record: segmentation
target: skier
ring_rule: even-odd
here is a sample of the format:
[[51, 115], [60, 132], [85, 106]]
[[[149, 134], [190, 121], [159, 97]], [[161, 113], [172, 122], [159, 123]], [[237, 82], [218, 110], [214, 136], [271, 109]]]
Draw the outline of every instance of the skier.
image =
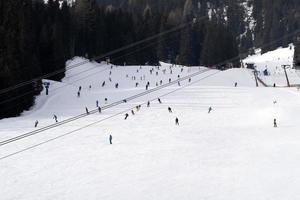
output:
[[126, 112], [124, 120], [128, 120], [127, 119], [129, 116], [128, 112], [127, 114]]
[[99, 102], [100, 101], [96, 100], [96, 107], [99, 107]]
[[112, 82], [111, 76], [110, 78], [109, 76], [109, 81]]
[[77, 97], [80, 97], [80, 91], [77, 92]]
[[136, 83], [136, 87], [138, 87], [139, 83], [137, 81]]
[[127, 100], [125, 99], [122, 101], [125, 103], [127, 103]]
[[175, 123], [177, 125], [179, 125], [179, 120], [176, 116]]
[[105, 100], [105, 104], [107, 104], [108, 99], [106, 97]]
[[79, 93], [81, 91], [82, 87], [80, 85], [79, 88]]
[[102, 87], [106, 86], [105, 85], [105, 80], [102, 84]]
[[93, 88], [91, 87], [93, 86], [89, 85], [89, 89]]
[[237, 87], [237, 82], [235, 82], [235, 87]]
[[191, 82], [191, 78], [189, 78], [189, 84]]
[[118, 89], [119, 84], [117, 82], [115, 85], [116, 90], [117, 89]]
[[135, 115], [134, 111], [132, 109], [131, 111], [132, 115]]
[[181, 86], [180, 82], [178, 80], [178, 86]]
[[161, 104], [162, 103], [160, 98], [158, 98], [158, 102]]
[[35, 129], [38, 125], [39, 121], [37, 119], [35, 122]]
[[150, 107], [150, 101], [147, 102], [147, 107]]
[[212, 107], [209, 107], [208, 112], [209, 114], [212, 110]]
[[137, 113], [140, 109], [140, 105], [136, 106], [136, 108]]
[[85, 108], [87, 116], [89, 113], [88, 108], [86, 106]]
[[274, 122], [274, 128], [277, 128], [277, 120], [275, 118], [273, 124]]
[[58, 122], [56, 114], [55, 116], [54, 114], [53, 118], [57, 124], [57, 122]]
[[171, 78], [169, 78], [169, 83], [171, 83]]
[[98, 107], [98, 112], [101, 113], [101, 107]]
[[163, 81], [161, 79], [160, 81], [160, 85], [162, 85]]
[[274, 82], [273, 87], [276, 87], [276, 84]]
[[169, 114], [170, 113], [172, 113], [172, 111], [171, 107], [168, 107]]
[[112, 144], [112, 134], [111, 136], [110, 134], [109, 139], [110, 144]]

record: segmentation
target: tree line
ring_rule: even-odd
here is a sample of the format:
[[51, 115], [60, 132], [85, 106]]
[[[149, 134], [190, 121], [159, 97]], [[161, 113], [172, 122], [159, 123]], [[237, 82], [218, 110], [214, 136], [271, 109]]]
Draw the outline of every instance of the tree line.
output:
[[[182, 13], [178, 11], [168, 13], [154, 10], [151, 6], [147, 6], [138, 12], [134, 12], [127, 9], [111, 7], [99, 4], [94, 0], [78, 0], [73, 5], [57, 0], [50, 0], [46, 3], [41, 0], [26, 0], [10, 1], [0, 0], [0, 12], [0, 66], [0, 89], [7, 88], [42, 75], [57, 71], [63, 71], [48, 79], [60, 81], [64, 77], [65, 61], [75, 56], [83, 56], [91, 58], [143, 39], [178, 26], [194, 19], [192, 2], [185, 2], [185, 9]], [[110, 56], [110, 60], [115, 64], [158, 64], [159, 60], [174, 62], [181, 64], [192, 65], [206, 64], [211, 65], [237, 54], [236, 47], [234, 40], [229, 30], [217, 21], [207, 20], [187, 26], [180, 30], [122, 51]], [[43, 87], [40, 79], [33, 83], [2, 94], [0, 98], [0, 117], [16, 116], [24, 110], [28, 109], [33, 105], [35, 96], [40, 93]], [[218, 42], [218, 49], [210, 42]], [[227, 49], [226, 55], [222, 53], [222, 49]]]
[[[83, 56], [91, 59], [108, 52], [180, 26], [184, 24], [188, 24], [183, 28], [131, 48], [126, 49], [109, 56], [112, 63], [121, 65], [125, 64], [156, 64], [160, 61], [176, 63], [190, 66], [195, 65], [213, 66], [231, 58], [241, 56], [251, 47], [256, 47], [276, 41], [263, 48], [264, 52], [293, 41], [293, 37], [287, 37], [283, 40], [275, 40], [286, 34], [291, 33], [299, 28], [299, 6], [296, 0], [250, 0], [246, 1], [236, 0], [168, 0], [161, 1], [153, 0], [77, 0], [71, 4], [65, 1], [55, 0], [50, 0], [46, 3], [42, 0], [24, 0], [12, 1], [0, 0], [0, 90], [55, 71], [62, 71], [49, 79], [60, 81], [64, 76], [65, 62], [75, 56]], [[33, 105], [35, 96], [40, 93], [43, 87], [40, 79], [30, 84], [0, 95], [0, 118], [4, 117], [15, 116]], [[248, 13], [245, 9], [245, 4], [253, 9], [252, 16], [254, 27], [249, 27], [249, 21], [245, 20]], [[239, 66], [238, 58], [230, 63], [231, 66]]]

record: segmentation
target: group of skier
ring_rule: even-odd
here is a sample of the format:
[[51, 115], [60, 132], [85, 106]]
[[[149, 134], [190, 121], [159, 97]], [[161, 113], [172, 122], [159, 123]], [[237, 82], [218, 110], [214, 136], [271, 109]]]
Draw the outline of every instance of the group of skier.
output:
[[[177, 116], [175, 119], [175, 125], [179, 125], [179, 120]], [[136, 106], [136, 112], [140, 111], [141, 107], [141, 105], [137, 105], [139, 106]], [[125, 120], [127, 120], [129, 116], [128, 112], [127, 114], [126, 112], [124, 119]], [[173, 113], [171, 107], [168, 107], [168, 111], [169, 113]], [[162, 100], [159, 98], [157, 98], [158, 103], [161, 104], [162, 104]], [[147, 101], [147, 107], [150, 107], [150, 101]], [[135, 115], [135, 114], [134, 110], [131, 110], [131, 114], [134, 115]]]
[[[135, 111], [134, 109], [131, 110], [131, 114], [134, 115], [141, 110], [141, 105], [139, 105], [135, 107]], [[98, 99], [96, 102], [96, 106], [98, 110], [99, 113], [102, 113], [102, 109], [99, 104], [99, 103]], [[79, 86], [77, 94], [77, 97], [80, 97], [82, 88], [82, 86]], [[179, 123], [179, 118], [175, 116], [175, 125], [177, 126], [181, 125]], [[58, 123], [58, 117], [54, 113], [53, 118], [55, 121], [55, 123]], [[275, 118], [273, 121], [273, 127], [276, 128], [277, 126], [277, 121]], [[109, 143], [113, 145], [112, 140], [113, 138], [111, 134], [109, 136]], [[86, 115], [89, 115], [90, 113], [89, 109], [86, 106], [85, 109]], [[169, 113], [173, 113], [172, 107], [168, 107], [167, 109]], [[146, 89], [147, 90], [148, 90], [150, 86], [150, 82], [148, 81], [147, 80]], [[208, 114], [209, 114], [213, 111], [213, 107], [209, 107], [208, 110]], [[180, 87], [180, 74], [176, 77], [178, 78], [177, 82]], [[127, 113], [126, 112], [124, 120], [126, 120], [129, 118], [129, 114]], [[156, 86], [158, 86], [158, 84], [162, 85], [164, 81], [160, 80], [160, 83], [156, 82]], [[35, 127], [37, 127], [40, 121], [36, 120], [35, 123]], [[118, 89], [119, 87], [119, 83], [115, 83], [115, 88]], [[159, 104], [163, 104], [160, 98], [157, 99], [157, 100]], [[150, 69], [150, 74], [153, 74], [154, 70], [154, 68]], [[106, 83], [104, 80], [102, 83], [102, 87], [105, 87]], [[147, 107], [150, 107], [150, 101], [146, 102]], [[145, 75], [143, 75], [142, 77], [141, 75], [141, 80], [145, 80]], [[132, 75], [132, 80], [136, 81], [136, 77]], [[238, 82], [234, 82], [234, 87], [238, 86]], [[170, 66], [170, 74], [173, 74], [172, 68]], [[138, 88], [139, 84], [137, 81], [135, 84], [136, 88], [137, 86]], [[162, 74], [166, 74], [166, 69], [164, 69]], [[158, 76], [158, 71], [156, 71], [154, 75]], [[169, 83], [171, 83], [172, 79], [170, 77], [169, 79]], [[189, 78], [188, 80], [189, 84], [191, 82], [191, 78]], [[108, 99], [106, 97], [105, 99], [105, 103], [107, 103]], [[127, 99], [123, 100], [124, 103], [127, 103]], [[93, 88], [91, 87], [93, 86], [89, 85], [89, 89]], [[181, 73], [183, 72], [183, 68], [181, 68]], [[139, 73], [139, 69], [135, 72]], [[112, 81], [110, 77], [109, 78], [110, 82]], [[111, 70], [110, 72], [110, 76], [112, 74]], [[156, 69], [160, 70], [159, 67]], [[126, 76], [128, 79], [128, 74]], [[275, 83], [274, 86], [275, 88]]]

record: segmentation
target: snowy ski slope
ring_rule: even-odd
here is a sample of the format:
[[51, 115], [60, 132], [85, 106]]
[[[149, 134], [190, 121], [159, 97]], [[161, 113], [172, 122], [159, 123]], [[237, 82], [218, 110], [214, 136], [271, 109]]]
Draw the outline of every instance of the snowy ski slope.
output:
[[[150, 82], [149, 92], [156, 87], [156, 82], [166, 84], [170, 79], [174, 80], [197, 73], [189, 83], [188, 79], [164, 88], [104, 110], [100, 113], [91, 114], [80, 119], [5, 145], [0, 146], [0, 199], [42, 200], [47, 199], [94, 199], [117, 200], [123, 199], [176, 200], [197, 200], [201, 199], [216, 200], [232, 200], [236, 199], [253, 200], [266, 200], [299, 199], [300, 171], [300, 138], [299, 129], [300, 95], [296, 88], [256, 88], [252, 72], [247, 69], [231, 69], [223, 72], [196, 67], [189, 68], [177, 66], [172, 68], [172, 75], [169, 64], [163, 63], [159, 70], [153, 66], [116, 66], [94, 63], [90, 63], [68, 71], [62, 82], [51, 82], [50, 95], [46, 96], [44, 92], [38, 97], [35, 107], [30, 111], [24, 112], [20, 117], [0, 120], [0, 142], [37, 129], [54, 124], [53, 114], [57, 115], [59, 121], [85, 113], [85, 106], [91, 110], [96, 109], [96, 99], [102, 107], [140, 93], [145, 92], [145, 83]], [[81, 62], [83, 58], [74, 58], [68, 65]], [[277, 118], [278, 128], [273, 128], [273, 118]], [[113, 137], [113, 145], [109, 145], [108, 138], [111, 133]], [[78, 86], [82, 86], [81, 97], [77, 97]], [[39, 120], [38, 128], [34, 128], [34, 120]], [[142, 105], [140, 112], [135, 109], [136, 105]], [[174, 125], [176, 116], [179, 120], [179, 126]], [[129, 113], [129, 118], [124, 120], [124, 113]], [[213, 111], [208, 115], [208, 109], [211, 105]], [[172, 107], [172, 113], [168, 112], [167, 107]], [[147, 101], [151, 101], [150, 107], [146, 106]], [[119, 89], [115, 88], [115, 83], [119, 83]], [[157, 100], [158, 96], [162, 101], [161, 105]], [[135, 87], [135, 82], [139, 82], [139, 86]], [[236, 81], [239, 87], [233, 87]], [[152, 68], [154, 68], [153, 74], [149, 73]], [[135, 115], [130, 114], [133, 108]], [[109, 98], [106, 104], [104, 98]], [[103, 80], [106, 84], [102, 88]], [[131, 79], [136, 75], [136, 80]]]
[[[277, 86], [281, 86], [286, 87], [287, 83], [284, 71], [282, 65], [289, 65], [288, 69], [287, 67], [287, 72], [289, 80], [291, 85], [300, 85], [300, 73], [294, 69], [293, 70], [294, 45], [290, 43], [289, 47], [283, 48], [281, 47], [273, 51], [268, 52], [262, 55], [258, 53], [257, 55], [250, 56], [244, 60], [242, 61], [245, 63], [255, 63], [256, 67], [256, 68], [259, 72], [259, 77], [267, 84], [271, 86], [275, 83]], [[263, 72], [266, 68], [271, 76], [264, 76]]]

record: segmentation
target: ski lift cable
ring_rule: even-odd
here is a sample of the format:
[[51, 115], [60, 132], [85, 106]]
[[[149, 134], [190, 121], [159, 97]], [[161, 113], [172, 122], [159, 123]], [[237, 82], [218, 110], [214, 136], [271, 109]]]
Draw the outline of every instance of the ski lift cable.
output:
[[[145, 46], [135, 50], [127, 53], [128, 54], [120, 55], [120, 56], [113, 59], [114, 60], [116, 60], [122, 57], [134, 54], [135, 53], [147, 48], [157, 43], [166, 39], [167, 38], [163, 38], [158, 41], [153, 42]], [[8, 99], [4, 100], [0, 102], [0, 105], [26, 96], [27, 95], [37, 92], [34, 89], [22, 94]], [[108, 68], [106, 69], [94, 72], [92, 75], [88, 75], [80, 79], [74, 81], [69, 84], [71, 84], [75, 83], [81, 80], [83, 80], [90, 77], [95, 75], [109, 70], [111, 68]], [[93, 70], [94, 70], [94, 68], [90, 68], [90, 69], [85, 70], [76, 74], [69, 76], [68, 78], [74, 77], [90, 71]], [[14, 109], [16, 105], [20, 105], [24, 102], [22, 100], [20, 103], [12, 105], [13, 106], [6, 107], [2, 110], [12, 110], [13, 107]], [[68, 86], [69, 85], [65, 85], [60, 87], [59, 87], [52, 90], [50, 91], [52, 92]], [[56, 82], [52, 85], [54, 86], [61, 82]]]
[[[268, 43], [261, 45], [261, 48], [266, 47], [275, 43], [287, 37], [289, 37], [296, 34], [300, 32], [300, 29], [295, 30], [295, 31], [281, 37]], [[25, 94], [20, 95], [16, 97], [13, 97], [9, 99], [5, 100], [1, 102], [0, 101], [0, 105], [4, 103], [6, 103], [13, 100], [23, 97], [27, 95], [35, 92], [34, 89], [33, 91], [25, 93]], [[240, 60], [240, 55], [237, 56], [220, 63], [214, 66], [216, 66], [224, 64], [231, 62], [235, 60]], [[8, 110], [16, 106], [15, 105], [8, 107], [4, 108], [4, 110]], [[252, 47], [245, 51], [245, 53], [254, 48]], [[0, 93], [1, 95], [1, 91], [0, 89]], [[19, 103], [20, 104], [23, 102]]]
[[[82, 130], [90, 127], [103, 122], [130, 111], [136, 107], [132, 107], [132, 108], [127, 109], [115, 114], [105, 118], [86, 125], [82, 127], [78, 128], [74, 130], [58, 136], [45, 141], [31, 146], [15, 152], [9, 154], [2, 157], [0, 157], [0, 160], [3, 160], [21, 153], [25, 152], [43, 145], [57, 140], [67, 136], [73, 134]], [[152, 102], [160, 98], [164, 97], [181, 90], [185, 88], [195, 84], [201, 81], [217, 74], [218, 73], [220, 73], [220, 71], [218, 71], [216, 72], [208, 75], [190, 83], [181, 87], [164, 94], [150, 100], [148, 101]], [[143, 103], [138, 105], [144, 105], [148, 103], [146, 102]]]
[[[18, 136], [14, 138], [0, 142], [0, 146], [2, 146], [9, 143], [13, 142], [20, 139], [24, 138], [24, 136], [27, 137], [39, 133], [36, 131], [43, 131], [48, 130], [47, 127], [44, 127], [44, 128], [31, 132], [33, 133], [28, 133]], [[88, 115], [84, 114], [82, 114], [80, 115], [69, 119], [68, 121], [66, 120], [65, 119], [66, 123], [69, 123], [69, 121], [71, 119], [73, 120], [71, 121], [77, 120], [78, 117], [81, 118]], [[229, 61], [235, 60], [238, 58], [240, 58], [240, 56], [237, 56], [237, 57], [229, 59], [229, 60], [223, 62], [218, 64], [219, 65], [223, 63], [223, 64], [228, 62]], [[121, 100], [110, 105], [110, 107], [112, 107], [121, 104], [119, 103], [123, 103]], [[162, 89], [161, 86], [156, 88], [155, 88], [149, 91], [147, 92], [153, 92], [152, 90], [157, 89], [155, 90]], [[58, 123], [57, 126], [52, 127], [53, 125], [48, 126], [49, 129], [52, 128], [59, 126], [62, 123]], [[189, 77], [195, 76], [197, 75], [194, 74], [184, 77], [184, 79], [187, 79]], [[271, 44], [275, 42], [276, 40], [273, 41], [262, 46], [266, 46]], [[174, 84], [181, 80], [176, 80], [171, 83]], [[93, 109], [92, 114], [98, 112], [94, 110]], [[298, 33], [300, 29], [297, 31]], [[295, 30], [294, 35], [296, 32], [296, 31]], [[143, 96], [146, 94], [143, 94], [142, 95]], [[106, 109], [109, 108], [108, 106]], [[28, 136], [25, 135], [29, 134]], [[283, 38], [287, 36], [282, 37]], [[181, 78], [182, 81], [183, 78]], [[138, 94], [139, 95], [141, 95], [142, 94]], [[291, 35], [290, 33], [289, 35]], [[217, 66], [216, 64], [215, 66]], [[220, 72], [219, 70], [218, 72]], [[169, 85], [168, 83], [167, 85]]]
[[[74, 121], [91, 115], [92, 114], [98, 113], [98, 108], [95, 109], [90, 111], [89, 114], [84, 113], [67, 119], [62, 121], [42, 128], [32, 131], [28, 132], [12, 138], [2, 141], [0, 141], [0, 146], [2, 146], [10, 143], [30, 136], [35, 135], [46, 130], [48, 130]], [[210, 69], [205, 69], [189, 75], [178, 79], [169, 83], [162, 85], [146, 91], [123, 99], [115, 102], [106, 106], [102, 106], [102, 110], [105, 110], [116, 106], [124, 103], [124, 99], [128, 101], [141, 97], [154, 92], [170, 86], [175, 84], [179, 81], [181, 81], [186, 80], [192, 77], [197, 76], [206, 72], [210, 71]]]
[[[102, 55], [94, 57], [90, 60], [94, 60], [96, 61], [107, 57], [122, 51], [132, 48], [136, 46], [155, 39], [166, 35], [173, 32], [178, 31], [184, 28], [189, 25], [193, 24], [194, 22], [192, 21], [188, 21], [190, 22], [182, 23], [177, 26], [163, 32], [162, 32], [141, 40], [127, 45], [111, 51]], [[8, 92], [19, 88], [33, 83], [39, 81], [39, 80], [48, 78], [52, 76], [60, 74], [72, 69], [80, 66], [89, 62], [91, 61], [87, 60], [69, 66], [65, 69], [56, 70], [56, 71], [37, 77], [30, 80], [26, 81], [20, 83], [0, 90], [0, 94], [3, 94]], [[202, 17], [201, 20], [205, 19], [207, 17]]]

